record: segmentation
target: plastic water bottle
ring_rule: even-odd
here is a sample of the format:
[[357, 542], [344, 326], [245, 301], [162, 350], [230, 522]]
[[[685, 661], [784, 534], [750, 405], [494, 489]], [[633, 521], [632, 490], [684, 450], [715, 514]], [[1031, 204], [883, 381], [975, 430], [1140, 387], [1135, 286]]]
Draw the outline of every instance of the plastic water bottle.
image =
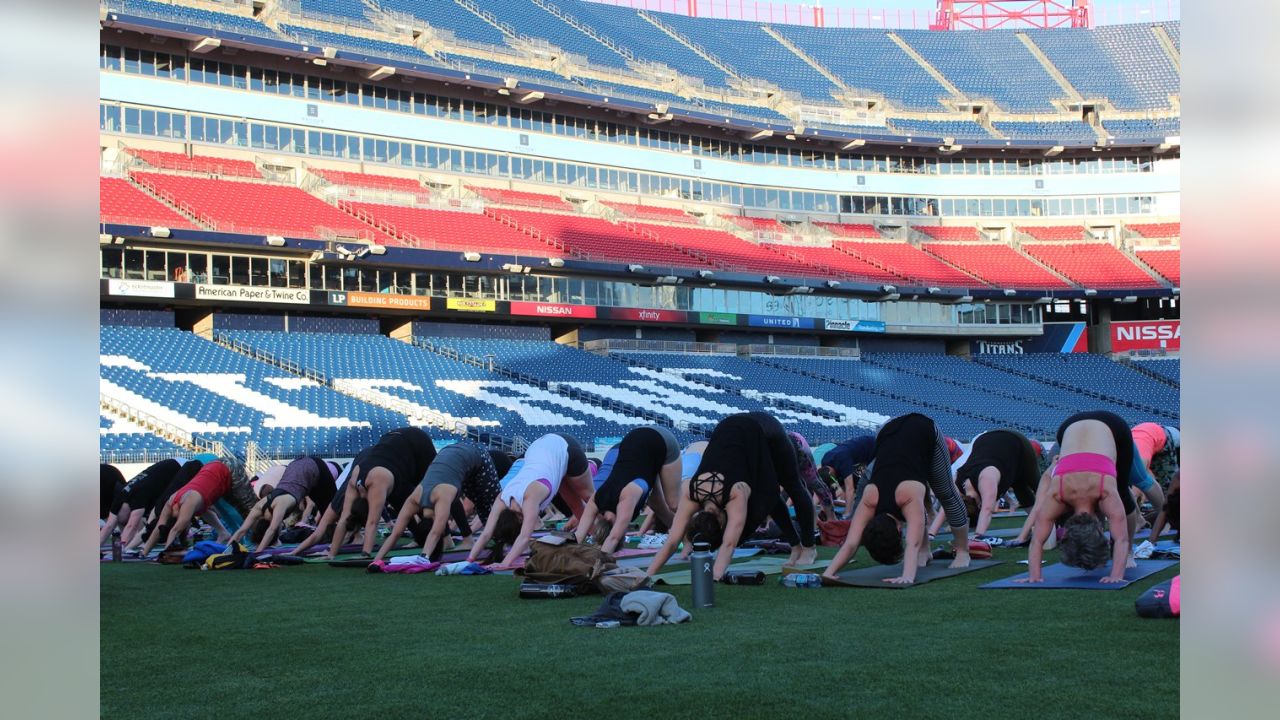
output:
[[810, 573], [795, 573], [784, 575], [781, 582], [785, 587], [804, 588], [814, 588], [821, 587], [821, 579], [819, 575]]
[[714, 557], [709, 544], [702, 542], [695, 542], [690, 556], [693, 599], [693, 607], [697, 609], [714, 607], [714, 586], [713, 571]]
[[111, 538], [111, 554], [112, 562], [122, 562], [122, 554], [121, 531], [118, 527], [112, 531]]

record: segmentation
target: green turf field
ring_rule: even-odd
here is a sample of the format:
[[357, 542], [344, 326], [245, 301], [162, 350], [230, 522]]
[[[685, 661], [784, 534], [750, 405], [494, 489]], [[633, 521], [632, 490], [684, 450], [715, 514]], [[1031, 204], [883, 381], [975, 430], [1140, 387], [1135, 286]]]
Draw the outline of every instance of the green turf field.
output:
[[[150, 564], [101, 565], [101, 707], [103, 718], [149, 718], [512, 718], [823, 717], [942, 718], [1175, 717], [1178, 712], [1178, 621], [1138, 619], [1132, 603], [1142, 591], [1178, 572], [1175, 567], [1119, 591], [978, 591], [976, 586], [1026, 569], [1009, 564], [904, 590], [781, 587], [775, 575], [765, 587], [718, 586], [716, 608], [697, 612], [691, 624], [657, 628], [577, 629], [567, 619], [594, 611], [600, 596], [561, 600], [520, 600], [511, 576], [454, 577], [379, 575], [315, 564], [270, 570], [205, 572]], [[662, 588], [690, 609], [690, 587]], [[1005, 560], [1025, 559], [1025, 549], [996, 552]]]

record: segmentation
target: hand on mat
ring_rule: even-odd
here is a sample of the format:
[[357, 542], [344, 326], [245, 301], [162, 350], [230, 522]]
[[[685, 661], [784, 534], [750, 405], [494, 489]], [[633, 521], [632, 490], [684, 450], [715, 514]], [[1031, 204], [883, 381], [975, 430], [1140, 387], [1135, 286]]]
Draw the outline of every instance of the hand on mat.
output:
[[1034, 578], [1030, 577], [1025, 577], [1023, 578], [1016, 578], [1013, 582], [1021, 584], [1038, 583], [1043, 583], [1043, 577], [1038, 577]]
[[884, 582], [897, 585], [906, 585], [915, 583], [913, 579], [909, 579], [903, 576], [892, 578], [887, 578], [882, 581]]
[[1125, 582], [1125, 578], [1123, 576], [1119, 577], [1114, 577], [1109, 575], [1102, 578], [1098, 581], [1103, 584], [1112, 584]]

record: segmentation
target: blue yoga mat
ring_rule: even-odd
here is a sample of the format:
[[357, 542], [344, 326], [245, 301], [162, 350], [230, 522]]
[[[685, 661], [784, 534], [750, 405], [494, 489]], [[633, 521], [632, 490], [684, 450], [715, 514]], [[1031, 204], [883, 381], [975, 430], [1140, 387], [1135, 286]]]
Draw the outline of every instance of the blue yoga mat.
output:
[[1117, 590], [1126, 587], [1131, 583], [1178, 564], [1178, 560], [1137, 560], [1137, 568], [1126, 570], [1123, 583], [1103, 584], [1098, 581], [1109, 573], [1109, 565], [1089, 571], [1067, 566], [1060, 563], [1044, 567], [1042, 573], [1044, 579], [1043, 583], [1027, 584], [1019, 584], [1014, 580], [1027, 577], [1028, 573], [1022, 573], [981, 586], [979, 589], [1072, 589], [1095, 590]]

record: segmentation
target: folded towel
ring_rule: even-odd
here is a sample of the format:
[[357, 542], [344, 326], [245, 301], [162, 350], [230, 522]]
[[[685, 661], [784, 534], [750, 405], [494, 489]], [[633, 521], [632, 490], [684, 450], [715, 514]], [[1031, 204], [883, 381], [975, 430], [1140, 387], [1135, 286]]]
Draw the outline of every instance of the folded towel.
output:
[[492, 574], [491, 570], [475, 563], [470, 563], [463, 561], [441, 565], [435, 570], [435, 574], [440, 576], [451, 575], [477, 575]]
[[641, 626], [648, 626], [664, 624], [677, 624], [691, 620], [691, 615], [679, 606], [674, 596], [670, 594], [650, 591], [633, 591], [624, 596], [620, 605], [622, 611], [629, 613], [638, 613], [637, 624]]

